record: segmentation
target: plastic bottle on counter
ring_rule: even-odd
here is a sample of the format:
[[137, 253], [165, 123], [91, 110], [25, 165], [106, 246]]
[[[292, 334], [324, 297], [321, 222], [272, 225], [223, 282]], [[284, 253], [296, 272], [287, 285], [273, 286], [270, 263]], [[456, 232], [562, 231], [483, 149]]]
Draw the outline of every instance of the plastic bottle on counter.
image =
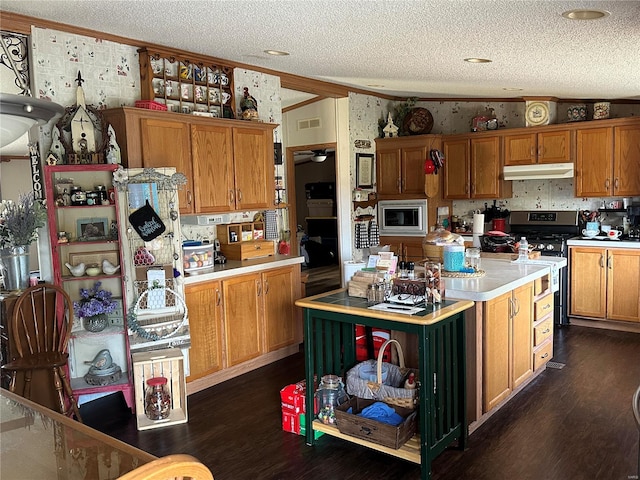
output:
[[529, 246], [526, 237], [522, 236], [520, 242], [519, 241], [518, 254], [519, 252], [518, 259], [520, 261], [527, 261], [529, 258]]

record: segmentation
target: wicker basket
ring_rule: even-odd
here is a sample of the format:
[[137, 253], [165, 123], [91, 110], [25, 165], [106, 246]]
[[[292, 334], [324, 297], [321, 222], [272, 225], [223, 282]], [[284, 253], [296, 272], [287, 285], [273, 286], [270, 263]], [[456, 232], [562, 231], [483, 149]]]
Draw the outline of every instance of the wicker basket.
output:
[[[358, 415], [363, 409], [377, 401], [353, 397], [349, 401], [338, 406], [335, 410], [337, 428], [341, 433], [352, 436], [394, 449], [398, 449], [417, 432], [417, 412], [413, 410], [391, 405], [397, 413], [405, 420], [397, 426], [392, 425], [366, 418]], [[352, 413], [347, 412], [348, 408], [352, 408]]]
[[422, 248], [424, 257], [428, 258], [430, 261], [444, 263], [444, 247], [441, 245], [437, 245], [433, 244], [423, 243]]
[[[389, 339], [380, 347], [377, 360], [368, 360], [358, 364], [347, 372], [346, 379], [347, 394], [365, 399], [378, 400], [392, 405], [414, 410], [416, 405], [418, 396], [418, 389], [404, 389], [404, 383], [409, 373], [413, 372], [418, 378], [418, 370], [405, 367], [403, 351], [399, 343], [393, 339]], [[384, 352], [387, 346], [395, 344], [400, 365], [383, 362]], [[371, 382], [360, 378], [360, 368], [370, 368], [377, 365], [377, 382]], [[382, 363], [389, 367], [386, 382], [382, 382]]]

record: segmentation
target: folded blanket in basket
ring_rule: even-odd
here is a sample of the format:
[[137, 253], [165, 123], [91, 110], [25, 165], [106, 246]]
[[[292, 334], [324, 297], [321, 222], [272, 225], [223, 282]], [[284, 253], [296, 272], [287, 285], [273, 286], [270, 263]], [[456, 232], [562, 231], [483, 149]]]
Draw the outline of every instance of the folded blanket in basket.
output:
[[371, 405], [363, 409], [358, 416], [388, 424], [395, 426], [399, 425], [405, 420], [402, 416], [395, 412], [393, 408], [382, 402], [376, 402]]

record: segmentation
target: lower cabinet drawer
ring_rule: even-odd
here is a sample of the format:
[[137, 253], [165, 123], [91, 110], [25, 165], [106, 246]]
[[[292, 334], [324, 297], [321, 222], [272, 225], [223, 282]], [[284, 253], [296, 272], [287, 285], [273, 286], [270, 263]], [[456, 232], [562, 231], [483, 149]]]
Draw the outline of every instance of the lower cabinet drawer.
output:
[[553, 342], [551, 338], [546, 341], [546, 343], [540, 346], [540, 348], [534, 351], [534, 371], [538, 370], [539, 368], [543, 366], [552, 358], [553, 354]]
[[273, 241], [258, 241], [237, 242], [229, 244], [221, 244], [221, 250], [222, 254], [229, 259], [234, 260], [244, 260], [274, 255], [275, 251]]
[[545, 340], [553, 335], [553, 318], [551, 315], [549, 318], [541, 323], [534, 327], [534, 347], [541, 345]]
[[544, 297], [536, 301], [534, 305], [534, 316], [535, 320], [539, 320], [546, 315], [553, 312], [554, 306], [554, 294], [549, 294]]

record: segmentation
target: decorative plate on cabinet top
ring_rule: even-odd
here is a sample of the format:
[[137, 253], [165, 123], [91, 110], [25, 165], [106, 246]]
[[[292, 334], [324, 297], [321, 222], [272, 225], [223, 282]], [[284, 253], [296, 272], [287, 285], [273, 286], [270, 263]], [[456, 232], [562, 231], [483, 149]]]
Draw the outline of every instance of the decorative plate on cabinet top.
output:
[[412, 135], [429, 134], [434, 124], [434, 120], [431, 113], [426, 108], [418, 107], [410, 110], [406, 116], [403, 125], [406, 132]]

